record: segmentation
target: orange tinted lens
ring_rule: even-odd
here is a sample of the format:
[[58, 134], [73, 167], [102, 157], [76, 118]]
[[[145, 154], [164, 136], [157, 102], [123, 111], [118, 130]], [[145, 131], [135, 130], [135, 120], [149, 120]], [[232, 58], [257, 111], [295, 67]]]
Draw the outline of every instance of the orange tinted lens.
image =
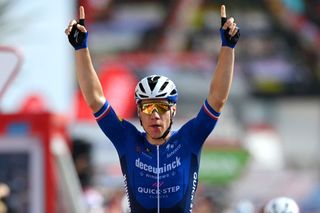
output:
[[164, 114], [166, 112], [170, 109], [170, 105], [165, 103], [144, 103], [146, 104], [142, 104], [141, 108], [143, 113], [149, 114], [149, 115], [153, 113], [154, 109], [155, 110], [160, 114]]
[[144, 113], [148, 114], [152, 114], [152, 113], [155, 108], [154, 109], [154, 104], [149, 103], [147, 104], [142, 104], [141, 108]]

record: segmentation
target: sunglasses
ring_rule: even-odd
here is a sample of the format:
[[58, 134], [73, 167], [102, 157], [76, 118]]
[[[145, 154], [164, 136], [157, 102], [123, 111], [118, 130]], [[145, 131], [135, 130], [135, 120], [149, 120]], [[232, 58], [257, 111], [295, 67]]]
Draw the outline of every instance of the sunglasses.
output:
[[140, 104], [140, 107], [143, 113], [150, 115], [155, 111], [160, 114], [163, 114], [170, 110], [171, 105], [167, 103], [157, 102], [155, 103], [146, 103]]

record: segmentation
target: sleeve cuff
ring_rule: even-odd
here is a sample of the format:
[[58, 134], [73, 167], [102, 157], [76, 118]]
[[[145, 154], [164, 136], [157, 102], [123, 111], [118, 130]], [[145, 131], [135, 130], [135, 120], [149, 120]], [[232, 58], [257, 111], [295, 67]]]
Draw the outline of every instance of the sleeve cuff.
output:
[[218, 119], [221, 113], [215, 111], [209, 104], [207, 100], [206, 100], [204, 104], [203, 105], [204, 110], [209, 116], [215, 120], [219, 120]]
[[104, 117], [108, 114], [110, 110], [110, 106], [108, 102], [106, 101], [102, 107], [101, 106], [100, 110], [95, 113], [94, 114], [95, 119], [98, 120], [102, 119]]

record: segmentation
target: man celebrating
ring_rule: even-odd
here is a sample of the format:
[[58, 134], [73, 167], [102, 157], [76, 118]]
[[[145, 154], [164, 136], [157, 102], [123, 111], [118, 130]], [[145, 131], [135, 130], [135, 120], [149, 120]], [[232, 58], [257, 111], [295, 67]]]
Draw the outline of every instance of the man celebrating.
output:
[[198, 181], [198, 173], [200, 162], [200, 155], [202, 146], [208, 136], [215, 127], [221, 111], [228, 97], [233, 77], [234, 63], [234, 48], [240, 36], [239, 30], [232, 17], [227, 19], [225, 6], [221, 5], [221, 25], [220, 32], [222, 44], [217, 65], [212, 78], [208, 96], [196, 117], [191, 119], [178, 130], [172, 132], [171, 127], [175, 115], [178, 92], [174, 83], [165, 76], [155, 75], [148, 76], [139, 81], [135, 90], [135, 97], [137, 105], [137, 112], [142, 126], [145, 131], [141, 132], [128, 121], [119, 119], [116, 113], [105, 98], [100, 82], [92, 64], [87, 42], [88, 33], [84, 25], [85, 16], [84, 8], [80, 6], [80, 21], [72, 20], [65, 31], [68, 36], [70, 42], [75, 49], [78, 81], [83, 95], [88, 105], [91, 109], [101, 129], [114, 145], [118, 153], [123, 174], [131, 212], [136, 213], [160, 212], [167, 213], [191, 212]]

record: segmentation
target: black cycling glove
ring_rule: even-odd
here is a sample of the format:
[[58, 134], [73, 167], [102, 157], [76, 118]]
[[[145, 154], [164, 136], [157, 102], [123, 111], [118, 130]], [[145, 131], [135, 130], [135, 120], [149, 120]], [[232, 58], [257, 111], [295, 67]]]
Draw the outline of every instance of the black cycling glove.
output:
[[222, 28], [224, 24], [227, 20], [227, 18], [225, 17], [221, 17], [221, 24], [220, 33], [222, 44], [222, 46], [227, 46], [233, 48], [235, 47], [240, 37], [240, 29], [238, 29], [237, 33], [232, 37], [233, 36], [229, 35], [229, 31], [230, 29], [228, 28], [225, 30]]
[[85, 26], [85, 21], [84, 19], [80, 19], [78, 23], [77, 23], [72, 26], [72, 29], [69, 35], [68, 34], [68, 39], [70, 43], [75, 49], [76, 50], [82, 49], [83, 48], [87, 48], [88, 45], [87, 44], [88, 32], [82, 32], [77, 28], [77, 24], [79, 24], [83, 26]]

